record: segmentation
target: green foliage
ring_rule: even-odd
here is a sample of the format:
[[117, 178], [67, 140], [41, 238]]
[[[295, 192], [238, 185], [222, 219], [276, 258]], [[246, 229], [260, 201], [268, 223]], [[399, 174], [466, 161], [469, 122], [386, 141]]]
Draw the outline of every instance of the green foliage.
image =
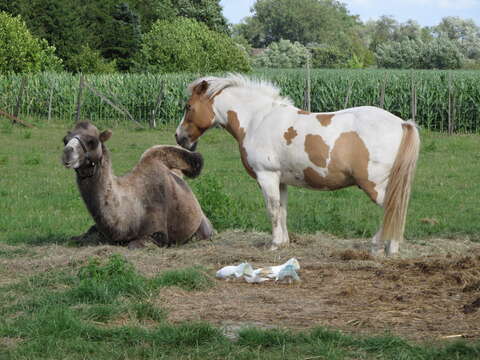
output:
[[349, 67], [348, 62], [350, 59], [351, 55], [344, 51], [334, 46], [311, 47], [312, 59], [312, 68], [340, 68]]
[[298, 42], [291, 43], [291, 41], [282, 39], [277, 42], [271, 43], [263, 53], [254, 58], [254, 66], [258, 67], [273, 68], [296, 68], [303, 67], [306, 63], [309, 56], [309, 50]]
[[91, 49], [88, 45], [84, 45], [80, 48], [80, 52], [69, 59], [69, 65], [71, 69], [75, 69], [75, 71], [87, 74], [92, 73], [112, 73], [116, 72], [116, 61], [107, 62], [101, 55], [99, 51]]
[[[134, 57], [139, 48], [141, 40], [141, 31], [148, 32], [155, 21], [160, 20], [168, 20], [178, 17], [188, 17], [204, 23], [211, 30], [225, 34], [229, 32], [227, 22], [223, 16], [219, 0], [130, 0], [86, 0], [81, 2], [73, 0], [0, 0], [0, 10], [4, 10], [14, 15], [21, 15], [34, 35], [45, 39], [56, 48], [59, 56], [63, 61], [67, 70], [75, 72], [84, 71], [83, 63], [79, 60], [84, 54], [86, 43], [94, 51], [101, 55], [100, 63], [116, 61], [115, 65], [122, 71], [128, 71], [132, 67]], [[100, 66], [99, 72], [109, 72]], [[93, 72], [98, 67], [91, 66]]]
[[165, 73], [182, 71], [197, 72], [230, 71], [249, 71], [248, 59], [243, 51], [226, 35], [209, 30], [206, 25], [187, 18], [178, 18], [172, 21], [159, 21], [154, 24], [151, 31], [144, 36], [138, 60], [137, 70], [149, 72], [158, 72]]
[[399, 42], [388, 42], [379, 46], [376, 54], [378, 66], [386, 68], [423, 69], [457, 69], [461, 67], [463, 63], [463, 56], [455, 44], [451, 41], [445, 38], [437, 38], [429, 42], [425, 42], [412, 40], [406, 40]]
[[55, 48], [48, 45], [46, 41], [42, 39], [38, 39], [31, 35], [26, 26], [20, 17], [13, 17], [6, 13], [0, 11], [0, 73], [26, 73], [43, 71], [48, 70], [61, 70], [61, 60], [55, 56]]

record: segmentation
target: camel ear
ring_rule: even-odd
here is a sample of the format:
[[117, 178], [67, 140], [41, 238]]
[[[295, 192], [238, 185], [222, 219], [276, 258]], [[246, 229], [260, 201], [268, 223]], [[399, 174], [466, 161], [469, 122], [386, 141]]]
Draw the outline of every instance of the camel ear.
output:
[[195, 94], [199, 95], [203, 95], [207, 90], [209, 85], [207, 81], [203, 80], [200, 84], [196, 85], [194, 89]]
[[100, 141], [103, 143], [109, 140], [112, 135], [113, 134], [111, 130], [110, 131], [109, 129], [102, 132], [99, 137]]

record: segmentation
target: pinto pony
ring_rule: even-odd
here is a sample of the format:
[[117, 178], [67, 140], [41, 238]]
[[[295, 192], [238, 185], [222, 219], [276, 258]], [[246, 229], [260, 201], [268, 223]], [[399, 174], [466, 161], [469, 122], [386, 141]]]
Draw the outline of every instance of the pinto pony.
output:
[[411, 121], [405, 121], [382, 109], [374, 107], [360, 107], [326, 113], [310, 113], [295, 107], [290, 99], [280, 96], [278, 89], [268, 82], [251, 80], [239, 75], [232, 74], [225, 78], [211, 77], [200, 78], [189, 85], [190, 95], [183, 118], [176, 131], [175, 136], [178, 144], [187, 149], [193, 149], [199, 137], [207, 130], [218, 124], [225, 128], [238, 142], [242, 162], [249, 175], [255, 179], [261, 187], [272, 224], [273, 239], [271, 249], [289, 245], [287, 226], [287, 185], [303, 187], [320, 190], [335, 190], [355, 185], [364, 191], [375, 203], [384, 208], [383, 224], [372, 240], [372, 253], [392, 255], [398, 252], [403, 237], [410, 191], [419, 151], [420, 141], [416, 125]]

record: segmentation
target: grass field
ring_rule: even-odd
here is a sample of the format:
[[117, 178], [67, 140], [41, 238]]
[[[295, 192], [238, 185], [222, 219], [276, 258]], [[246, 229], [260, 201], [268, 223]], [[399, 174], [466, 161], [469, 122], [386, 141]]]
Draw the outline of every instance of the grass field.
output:
[[[92, 222], [81, 200], [76, 186], [74, 173], [63, 168], [60, 163], [65, 128], [51, 126], [28, 130], [14, 128], [2, 121], [0, 131], [0, 173], [0, 242], [37, 244], [63, 242], [71, 236], [83, 232]], [[432, 237], [468, 237], [474, 241], [480, 240], [480, 224], [477, 220], [480, 198], [479, 135], [461, 135], [449, 137], [436, 133], [424, 133], [422, 135], [422, 149], [409, 212], [406, 234], [407, 239], [414, 240]], [[201, 139], [199, 147], [205, 158], [205, 168], [201, 177], [190, 182], [207, 214], [218, 230], [237, 229], [270, 231], [270, 224], [266, 214], [261, 193], [255, 181], [248, 177], [241, 164], [236, 142], [222, 129], [213, 129]], [[376, 231], [383, 213], [358, 188], [350, 188], [334, 192], [318, 192], [290, 187], [289, 196], [288, 221], [289, 231], [296, 233], [313, 233], [320, 231], [343, 237], [371, 237]], [[134, 131], [120, 128], [116, 129], [108, 145], [112, 153], [114, 168], [117, 174], [122, 174], [131, 169], [145, 149], [155, 144], [173, 144], [174, 127], [153, 131]]]
[[[55, 125], [40, 125], [31, 131], [14, 127], [2, 120], [0, 124], [0, 307], [0, 359], [264, 359], [479, 359], [480, 343], [476, 342], [411, 342], [389, 334], [387, 327], [381, 335], [378, 329], [368, 336], [370, 327], [349, 324], [350, 319], [344, 319], [348, 333], [315, 326], [300, 330], [245, 328], [232, 338], [199, 314], [198, 320], [173, 321], [170, 311], [184, 302], [190, 306], [207, 294], [237, 294], [227, 283], [220, 284], [211, 277], [218, 265], [247, 260], [261, 263], [274, 262], [296, 253], [304, 254], [305, 263], [304, 284], [299, 288], [238, 288], [246, 300], [260, 292], [268, 304], [268, 292], [328, 293], [327, 289], [310, 288], [308, 284], [318, 278], [325, 279], [314, 286], [325, 286], [328, 278], [333, 284], [343, 281], [373, 283], [370, 276], [391, 276], [401, 268], [410, 269], [412, 277], [405, 277], [404, 286], [416, 278], [422, 288], [412, 287], [406, 298], [400, 301], [396, 323], [407, 309], [422, 310], [408, 303], [408, 297], [441, 288], [440, 295], [432, 295], [431, 304], [451, 296], [454, 310], [476, 298], [479, 256], [480, 225], [477, 220], [480, 198], [479, 135], [447, 136], [434, 133], [422, 133], [423, 146], [407, 224], [408, 249], [417, 251], [429, 244], [430, 254], [435, 253], [436, 238], [452, 239], [451, 243], [474, 244], [456, 252], [447, 246], [441, 262], [423, 265], [418, 262], [352, 263], [334, 252], [323, 254], [329, 261], [329, 267], [317, 268], [319, 260], [307, 240], [302, 240], [289, 251], [272, 254], [251, 245], [235, 247], [241, 233], [227, 232], [233, 247], [214, 246], [207, 243], [176, 249], [158, 249], [152, 246], [137, 253], [114, 247], [78, 247], [68, 241], [70, 237], [84, 232], [92, 223], [76, 189], [74, 174], [62, 167], [59, 160], [63, 146], [61, 140], [66, 129]], [[205, 157], [205, 169], [202, 176], [190, 182], [202, 205], [218, 230], [234, 229], [269, 232], [270, 227], [258, 186], [243, 170], [236, 145], [226, 132], [215, 129], [204, 135], [198, 147]], [[375, 232], [382, 214], [360, 190], [352, 188], [330, 193], [291, 189], [289, 195], [289, 230], [300, 239], [321, 236], [304, 234], [327, 233], [343, 238], [367, 238]], [[173, 144], [173, 127], [151, 131], [136, 131], [125, 128], [114, 129], [114, 135], [108, 144], [116, 173], [122, 174], [131, 168], [145, 149], [154, 144]], [[388, 304], [397, 289], [389, 279], [382, 291], [388, 296], [383, 301]], [[463, 253], [477, 254], [477, 261], [456, 260]], [[353, 292], [361, 301], [363, 285]], [[467, 316], [474, 325], [479, 311]], [[448, 316], [436, 314], [439, 319], [448, 321]], [[405, 322], [417, 319], [407, 314]], [[343, 306], [352, 307], [351, 298]], [[344, 267], [336, 267], [331, 263], [342, 263]], [[442, 333], [448, 335], [452, 330], [446, 328]], [[433, 277], [431, 283], [424, 280], [429, 276]]]

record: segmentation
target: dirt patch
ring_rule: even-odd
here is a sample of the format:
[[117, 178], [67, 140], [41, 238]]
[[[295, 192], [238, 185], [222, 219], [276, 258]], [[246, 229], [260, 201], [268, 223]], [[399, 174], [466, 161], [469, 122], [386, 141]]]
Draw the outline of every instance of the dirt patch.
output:
[[141, 250], [130, 251], [122, 247], [104, 246], [73, 248], [58, 246], [32, 247], [33, 255], [8, 259], [0, 257], [0, 276], [4, 285], [41, 271], [84, 263], [90, 256], [107, 257], [113, 253], [122, 253], [144, 274], [153, 275], [162, 270], [197, 265], [203, 266], [212, 274], [222, 266], [247, 261], [257, 267], [281, 263], [294, 256], [299, 260], [301, 282], [296, 284], [278, 284], [274, 283], [250, 284], [239, 281], [216, 281], [216, 286], [206, 291], [189, 292], [174, 288], [164, 288], [155, 302], [167, 309], [169, 319], [174, 322], [189, 320], [205, 320], [227, 329], [234, 329], [251, 324], [268, 328], [274, 326], [303, 329], [319, 326], [328, 326], [349, 331], [381, 334], [387, 331], [413, 339], [435, 339], [460, 334], [470, 338], [480, 338], [480, 245], [464, 239], [451, 240], [431, 239], [415, 243], [407, 242], [402, 244], [400, 257], [395, 259], [375, 258], [368, 253], [370, 241], [365, 239], [343, 240], [321, 234], [293, 236], [294, 242], [290, 248], [272, 252], [266, 249], [270, 238], [269, 234], [229, 231], [217, 235], [213, 241], [194, 242], [183, 247], [160, 249], [153, 245]]

